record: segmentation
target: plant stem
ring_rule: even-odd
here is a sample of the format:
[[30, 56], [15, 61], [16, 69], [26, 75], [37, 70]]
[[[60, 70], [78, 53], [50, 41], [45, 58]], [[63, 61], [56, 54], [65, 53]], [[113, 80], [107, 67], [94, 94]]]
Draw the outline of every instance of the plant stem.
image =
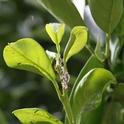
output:
[[[55, 88], [60, 101], [61, 101], [62, 104], [66, 114], [69, 124], [74, 124], [74, 120], [72, 111], [70, 103], [68, 96], [68, 91], [67, 87], [68, 79], [68, 75], [66, 75], [65, 70], [67, 69], [65, 65], [64, 67], [64, 71], [63, 68], [63, 66], [61, 60], [60, 50], [60, 46], [58, 43], [56, 46], [57, 51], [56, 62], [56, 70], [60, 78], [62, 86], [62, 93], [60, 90], [57, 82], [56, 81], [55, 79], [53, 82]], [[67, 81], [66, 79], [67, 77]]]
[[58, 44], [56, 44], [56, 49], [58, 54], [60, 54], [60, 45]]
[[85, 47], [91, 54], [95, 55], [94, 51], [87, 45]]
[[62, 97], [62, 95], [59, 88], [58, 83], [56, 81], [52, 81], [56, 91], [60, 101], [61, 101]]
[[92, 55], [93, 55], [101, 62], [103, 62], [96, 54], [87, 44], [85, 47], [91, 54]]
[[63, 94], [62, 98], [63, 96], [63, 104], [66, 114], [66, 115], [68, 119], [69, 124], [75, 124], [74, 121], [74, 119], [71, 107], [68, 95], [67, 93]]
[[109, 50], [110, 44], [109, 45], [110, 41], [109, 43], [111, 37], [110, 33], [109, 33], [107, 34], [106, 35], [106, 45], [105, 52], [105, 56], [107, 59], [110, 55], [110, 48]]
[[55, 81], [53, 81], [54, 86], [55, 88], [60, 101], [61, 101], [62, 104], [64, 108], [66, 115], [68, 119], [69, 124], [74, 124], [74, 120], [72, 111], [70, 103], [68, 96], [67, 91], [62, 95], [62, 93], [61, 93], [57, 82]]

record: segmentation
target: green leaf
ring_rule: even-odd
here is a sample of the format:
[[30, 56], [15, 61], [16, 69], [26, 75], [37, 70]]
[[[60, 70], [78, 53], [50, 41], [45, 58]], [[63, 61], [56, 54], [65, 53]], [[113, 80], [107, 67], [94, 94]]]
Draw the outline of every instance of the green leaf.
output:
[[87, 28], [83, 26], [76, 26], [72, 29], [69, 40], [66, 46], [64, 53], [64, 60], [67, 62], [70, 57], [82, 50], [85, 46], [87, 42]]
[[71, 0], [37, 0], [39, 3], [41, 5], [55, 17], [60, 21], [65, 23], [66, 24], [70, 27], [72, 28], [77, 25], [84, 25], [84, 23], [81, 17], [76, 8], [72, 2]]
[[123, 105], [124, 108], [124, 83], [118, 83], [118, 84], [114, 89], [114, 91], [112, 95], [113, 101], [118, 102]]
[[93, 54], [88, 60], [84, 66], [81, 70], [75, 82], [70, 95], [70, 103], [74, 102], [73, 101], [73, 96], [76, 88], [78, 84], [84, 75], [90, 71], [91, 69], [96, 68], [103, 68], [103, 66], [104, 68], [103, 63], [101, 63]]
[[4, 49], [3, 55], [6, 63], [9, 67], [19, 69], [30, 71], [38, 74], [46, 76], [46, 77], [52, 81], [55, 80], [55, 74], [51, 65], [50, 59], [48, 57], [42, 46], [39, 44], [34, 40], [30, 38], [23, 38], [13, 43], [9, 43]]
[[46, 24], [46, 30], [52, 41], [57, 45], [60, 43], [64, 34], [65, 29], [65, 25], [64, 24], [56, 23], [48, 23], [50, 24]]
[[82, 114], [81, 120], [81, 124], [101, 124], [102, 118], [104, 113], [104, 109], [105, 103], [102, 102], [97, 108], [91, 111], [86, 112]]
[[103, 116], [102, 124], [124, 124], [124, 117], [123, 106], [118, 102], [110, 102], [106, 107], [105, 111], [104, 109], [105, 112]]
[[120, 21], [116, 29], [115, 28], [115, 33], [120, 37], [124, 37], [124, 10], [123, 8], [123, 13]]
[[90, 71], [84, 76], [82, 78], [78, 84], [74, 92], [71, 104], [72, 106], [72, 108], [77, 124], [80, 124], [81, 118], [81, 114], [85, 112], [90, 111], [98, 107], [100, 104], [102, 100], [102, 97], [103, 93], [110, 84], [116, 84], [116, 80], [112, 73], [105, 69], [101, 68], [95, 68]]
[[83, 20], [84, 18], [84, 12], [85, 4], [85, 0], [71, 0], [75, 6], [79, 13], [82, 18]]
[[34, 108], [23, 108], [25, 109], [21, 109], [13, 111], [13, 114], [19, 119], [21, 123], [26, 124], [63, 124], [62, 122], [52, 115], [50, 114], [46, 111], [42, 109]]
[[88, 60], [87, 62], [81, 70], [74, 84], [70, 97], [70, 101], [72, 101], [72, 97], [74, 93], [75, 89], [82, 78], [82, 77], [92, 69], [97, 68], [103, 68], [103, 66], [104, 68], [103, 63], [101, 63], [93, 54]]
[[104, 30], [105, 32], [110, 33], [113, 31], [119, 22], [121, 18], [123, 11], [123, 0], [88, 0], [91, 11], [92, 14], [94, 19], [100, 28]]
[[105, 40], [105, 32], [102, 30], [101, 29], [95, 22], [92, 16], [91, 11], [88, 5], [85, 7], [84, 14], [84, 21], [87, 27], [88, 27], [89, 33], [91, 40], [96, 41], [98, 41], [103, 44]]

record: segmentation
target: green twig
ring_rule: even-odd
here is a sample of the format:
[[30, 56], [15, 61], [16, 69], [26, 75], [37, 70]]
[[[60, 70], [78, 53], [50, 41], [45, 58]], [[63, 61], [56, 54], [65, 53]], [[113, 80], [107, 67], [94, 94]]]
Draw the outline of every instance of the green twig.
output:
[[110, 54], [110, 40], [111, 36], [109, 32], [107, 35], [106, 33], [106, 41], [105, 54], [106, 59], [109, 58]]
[[87, 44], [85, 47], [91, 54], [92, 55], [93, 55], [101, 62], [103, 62], [96, 54], [93, 49], [91, 49]]
[[62, 104], [64, 108], [66, 115], [68, 119], [69, 124], [74, 124], [74, 120], [72, 111], [71, 107], [68, 96], [67, 92], [62, 95], [62, 93], [61, 93], [57, 82], [55, 81], [53, 81], [53, 83], [55, 88], [60, 101], [61, 101]]

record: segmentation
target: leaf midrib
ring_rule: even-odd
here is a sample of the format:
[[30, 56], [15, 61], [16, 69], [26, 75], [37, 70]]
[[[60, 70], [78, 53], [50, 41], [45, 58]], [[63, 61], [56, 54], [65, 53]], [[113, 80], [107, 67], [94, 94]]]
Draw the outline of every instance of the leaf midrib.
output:
[[[48, 71], [46, 71], [40, 66], [27, 57], [23, 54], [24, 53], [14, 47], [10, 44], [9, 43], [9, 47], [16, 51], [16, 52], [22, 56], [28, 61], [30, 62], [28, 63], [33, 63], [33, 64], [40, 69], [38, 69], [42, 75], [42, 72], [39, 70], [43, 70], [49, 77], [52, 81], [54, 80], [49, 73], [46, 72]], [[44, 75], [44, 74], [43, 73], [43, 75]]]

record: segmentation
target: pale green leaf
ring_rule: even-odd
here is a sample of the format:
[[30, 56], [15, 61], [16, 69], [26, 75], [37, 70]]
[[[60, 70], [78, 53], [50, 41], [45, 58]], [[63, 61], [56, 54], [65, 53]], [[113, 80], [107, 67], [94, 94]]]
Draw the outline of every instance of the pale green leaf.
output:
[[80, 124], [81, 119], [81, 115], [82, 113], [90, 111], [98, 107], [100, 104], [102, 100], [102, 97], [103, 93], [110, 84], [116, 84], [116, 80], [112, 73], [105, 69], [101, 68], [95, 68], [90, 71], [83, 77], [82, 78], [78, 84], [74, 92], [71, 104], [72, 106], [72, 108], [77, 124]]
[[56, 23], [48, 23], [50, 24], [46, 24], [46, 30], [51, 39], [54, 43], [58, 45], [61, 41], [64, 34], [65, 29], [65, 25], [64, 24]]
[[21, 123], [26, 124], [63, 124], [62, 122], [52, 115], [50, 114], [46, 111], [42, 109], [34, 108], [25, 108], [23, 109], [16, 110], [12, 113], [20, 120]]
[[123, 0], [88, 0], [91, 11], [92, 14], [94, 19], [100, 28], [104, 30], [105, 32], [110, 33], [115, 29], [121, 18], [123, 11]]
[[25, 70], [37, 73], [38, 74], [46, 76], [46, 77], [52, 81], [55, 80], [55, 74], [51, 65], [50, 59], [48, 57], [42, 46], [39, 44], [34, 40], [30, 38], [24, 38], [12, 43], [9, 43], [4, 49], [3, 56], [5, 61], [8, 66], [13, 68]]
[[83, 26], [76, 26], [72, 29], [69, 40], [66, 46], [64, 53], [64, 60], [67, 62], [69, 58], [82, 50], [85, 46], [87, 42], [87, 28]]

